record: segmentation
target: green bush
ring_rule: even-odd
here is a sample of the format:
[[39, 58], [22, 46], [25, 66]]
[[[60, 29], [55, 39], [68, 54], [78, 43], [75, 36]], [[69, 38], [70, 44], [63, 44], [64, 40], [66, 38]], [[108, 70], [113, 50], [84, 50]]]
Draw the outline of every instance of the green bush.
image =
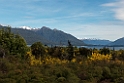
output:
[[111, 79], [111, 71], [109, 67], [103, 67], [103, 74], [102, 72], [103, 79]]

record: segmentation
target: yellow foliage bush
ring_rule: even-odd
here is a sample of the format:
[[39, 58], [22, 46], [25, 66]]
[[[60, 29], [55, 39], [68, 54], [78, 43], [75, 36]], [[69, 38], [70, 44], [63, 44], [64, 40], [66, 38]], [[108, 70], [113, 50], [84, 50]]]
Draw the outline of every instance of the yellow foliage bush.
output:
[[[36, 59], [34, 55], [33, 55], [29, 52], [27, 52], [28, 60], [29, 58], [29, 63], [32, 65], [36, 65], [41, 64], [39, 65], [44, 64], [62, 64], [69, 63], [69, 61], [67, 60], [62, 60], [58, 58], [54, 58], [49, 56], [43, 57], [45, 58], [40, 57], [39, 59]], [[75, 62], [75, 60], [72, 61]]]
[[36, 59], [35, 56], [33, 56], [31, 52], [27, 52], [27, 55], [30, 65], [33, 65], [42, 64], [41, 59], [42, 58]]
[[45, 64], [63, 64], [68, 63], [68, 60], [60, 60], [59, 58], [55, 58], [48, 56], [50, 57], [46, 57], [41, 61]]
[[74, 58], [70, 61], [74, 63], [76, 62], [76, 58]]
[[88, 59], [92, 60], [90, 61], [103, 60], [108, 60], [112, 59], [112, 55], [110, 54], [104, 55], [97, 53], [93, 53], [92, 56], [88, 57]]

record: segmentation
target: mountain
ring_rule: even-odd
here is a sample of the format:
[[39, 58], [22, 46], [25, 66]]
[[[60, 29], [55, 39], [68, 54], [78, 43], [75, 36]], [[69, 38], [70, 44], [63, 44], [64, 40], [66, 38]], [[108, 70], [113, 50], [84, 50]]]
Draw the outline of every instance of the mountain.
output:
[[[30, 45], [36, 42], [42, 42], [44, 44], [51, 44], [49, 45], [55, 44], [47, 40], [43, 37], [34, 32], [34, 31], [22, 28], [11, 28], [12, 33], [21, 35], [26, 41], [28, 45]], [[4, 26], [0, 25], [0, 28], [6, 28], [9, 26]]]
[[[68, 44], [68, 40], [70, 41], [72, 45], [76, 46], [80, 45], [84, 45], [84, 43], [75, 37], [70, 34], [64, 32], [60, 30], [55, 29], [51, 29], [47, 27], [43, 26], [42, 28], [34, 28], [23, 26], [24, 27], [12, 28], [11, 30], [13, 33], [21, 35], [26, 41], [28, 45], [30, 45], [34, 43], [39, 41], [40, 42], [41, 42], [46, 45], [66, 45]], [[4, 26], [0, 25], [0, 28], [5, 28], [8, 26]]]
[[64, 32], [60, 30], [55, 29], [51, 29], [47, 27], [43, 26], [41, 29], [36, 31], [36, 33], [42, 36], [48, 40], [52, 42], [54, 42], [58, 45], [67, 45], [68, 43], [68, 39], [70, 41], [72, 45], [77, 45], [75, 46], [80, 45], [84, 45], [84, 43], [75, 37], [70, 34]]
[[104, 39], [100, 40], [102, 39], [81, 39], [84, 43], [92, 45], [106, 45], [110, 43], [112, 42], [108, 40], [102, 40]]
[[33, 28], [29, 26], [20, 26], [22, 27], [18, 27], [20, 28], [28, 30], [31, 30], [36, 31], [40, 29], [41, 28]]
[[107, 45], [113, 45], [111, 46], [116, 45], [124, 45], [124, 37], [123, 37], [121, 38], [120, 38], [109, 44]]
[[33, 31], [31, 30], [24, 29], [18, 28], [12, 28], [12, 31], [13, 33], [21, 35], [23, 38], [24, 36], [24, 38], [26, 41], [28, 45], [30, 45], [36, 42], [42, 42], [42, 43], [47, 45], [50, 44], [50, 45], [55, 44], [51, 42], [40, 35], [39, 35]]

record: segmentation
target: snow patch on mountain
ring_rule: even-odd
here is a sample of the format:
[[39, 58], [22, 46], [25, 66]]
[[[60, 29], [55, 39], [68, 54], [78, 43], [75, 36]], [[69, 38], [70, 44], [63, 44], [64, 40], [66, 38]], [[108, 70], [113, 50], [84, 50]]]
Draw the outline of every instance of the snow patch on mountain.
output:
[[10, 25], [0, 24], [0, 26], [7, 27], [5, 26], [9, 26]]
[[29, 26], [20, 26], [22, 27], [18, 27], [20, 28], [28, 30], [35, 30], [33, 31], [38, 30], [41, 28], [33, 28]]
[[86, 38], [77, 38], [80, 40], [104, 40], [104, 39], [92, 38], [88, 38], [84, 37]]

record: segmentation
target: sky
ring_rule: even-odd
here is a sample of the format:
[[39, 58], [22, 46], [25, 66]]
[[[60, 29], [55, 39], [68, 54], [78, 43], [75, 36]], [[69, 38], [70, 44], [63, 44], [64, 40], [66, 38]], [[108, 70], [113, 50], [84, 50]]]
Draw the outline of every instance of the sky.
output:
[[55, 28], [63, 31], [67, 33], [69, 33], [78, 38], [88, 38], [107, 39], [113, 41], [119, 38], [124, 37], [124, 0], [0, 0], [0, 24], [9, 25], [13, 27], [28, 26], [34, 28], [40, 28], [43, 26], [49, 27], [49, 28], [53, 29]]

